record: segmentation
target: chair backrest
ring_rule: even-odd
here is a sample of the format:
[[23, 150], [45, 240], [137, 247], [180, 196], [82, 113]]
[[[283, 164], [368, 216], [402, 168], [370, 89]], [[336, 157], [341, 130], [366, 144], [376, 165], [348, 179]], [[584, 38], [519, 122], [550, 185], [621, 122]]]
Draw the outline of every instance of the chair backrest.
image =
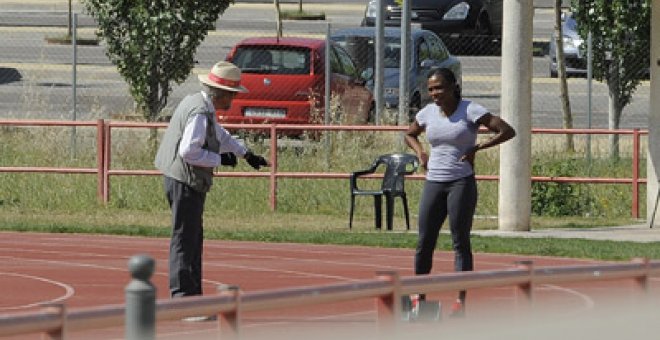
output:
[[381, 188], [384, 191], [388, 191], [395, 194], [400, 194], [405, 193], [404, 176], [412, 174], [416, 171], [419, 166], [419, 160], [415, 155], [410, 154], [395, 153], [397, 154], [388, 154], [379, 156], [376, 162], [379, 164], [384, 164], [386, 167]]

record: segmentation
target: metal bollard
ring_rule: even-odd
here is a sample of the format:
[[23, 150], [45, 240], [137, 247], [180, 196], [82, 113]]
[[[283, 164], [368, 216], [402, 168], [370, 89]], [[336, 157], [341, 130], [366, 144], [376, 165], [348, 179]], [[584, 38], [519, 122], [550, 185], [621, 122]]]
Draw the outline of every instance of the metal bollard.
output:
[[135, 255], [129, 259], [128, 265], [132, 278], [131, 282], [125, 287], [125, 304], [126, 308], [125, 315], [125, 336], [126, 340], [153, 340], [155, 337], [155, 311], [156, 289], [149, 280], [154, 272], [155, 266], [155, 261], [147, 255]]

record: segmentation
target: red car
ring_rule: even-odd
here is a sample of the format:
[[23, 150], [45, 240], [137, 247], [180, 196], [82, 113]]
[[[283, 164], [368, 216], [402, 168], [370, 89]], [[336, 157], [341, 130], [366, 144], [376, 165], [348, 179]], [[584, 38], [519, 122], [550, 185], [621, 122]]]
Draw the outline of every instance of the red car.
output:
[[[226, 60], [232, 62], [242, 70], [241, 84], [247, 88], [250, 92], [237, 94], [229, 110], [217, 110], [217, 116], [220, 122], [231, 123], [257, 123], [312, 124], [324, 122], [325, 84], [325, 59], [326, 41], [321, 39], [285, 37], [284, 38], [265, 37], [245, 39], [234, 46], [227, 56]], [[340, 121], [345, 124], [365, 124], [372, 120], [374, 109], [374, 101], [372, 93], [365, 85], [366, 81], [362, 76], [347, 52], [333, 42], [330, 53], [331, 77], [331, 105], [341, 116]]]

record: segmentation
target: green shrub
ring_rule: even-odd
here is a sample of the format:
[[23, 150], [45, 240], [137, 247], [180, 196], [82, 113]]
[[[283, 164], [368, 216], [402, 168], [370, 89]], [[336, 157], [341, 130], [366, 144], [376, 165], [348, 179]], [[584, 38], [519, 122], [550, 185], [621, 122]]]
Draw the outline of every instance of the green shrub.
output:
[[[598, 209], [595, 199], [590, 189], [587, 185], [571, 183], [535, 182], [532, 186], [532, 211], [535, 215], [556, 217], [559, 216], [582, 216], [591, 214]], [[538, 160], [532, 164], [532, 173], [546, 176], [557, 177], [574, 177], [579, 171], [578, 161], [574, 159], [565, 159], [561, 160], [551, 160], [546, 162]]]

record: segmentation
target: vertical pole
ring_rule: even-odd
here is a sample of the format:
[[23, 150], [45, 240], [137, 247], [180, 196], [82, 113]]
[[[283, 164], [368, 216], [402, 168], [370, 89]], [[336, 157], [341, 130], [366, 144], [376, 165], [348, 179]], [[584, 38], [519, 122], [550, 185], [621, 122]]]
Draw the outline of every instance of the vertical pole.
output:
[[649, 274], [650, 268], [649, 259], [647, 258], [635, 258], [631, 261], [634, 263], [638, 263], [641, 264], [644, 268], [644, 274], [641, 276], [636, 277], [635, 280], [638, 286], [642, 291], [644, 293], [648, 293], [649, 291]]
[[[592, 33], [588, 31], [587, 44], [587, 118], [588, 116], [587, 124], [587, 128], [590, 129], [592, 128], [592, 89], [593, 67], [592, 35]], [[591, 134], [587, 134], [587, 151], [588, 171], [589, 177], [591, 174]]]
[[[71, 38], [72, 54], [72, 121], [77, 121], [77, 53], [77, 13], [74, 13], [71, 19], [72, 34]], [[77, 151], [76, 142], [76, 126], [74, 125], [71, 132], [71, 155], [72, 159], [76, 158]]]
[[132, 279], [125, 289], [126, 308], [125, 319], [125, 338], [128, 340], [150, 340], [155, 339], [155, 311], [156, 289], [150, 281], [155, 268], [155, 261], [150, 257], [146, 255], [135, 255], [129, 259], [128, 266]]
[[276, 36], [278, 39], [282, 37], [282, 24], [279, 0], [274, 0], [274, 3], [276, 11]]
[[55, 303], [57, 304], [53, 304], [43, 305], [46, 309], [55, 313], [59, 315], [60, 319], [60, 326], [58, 329], [47, 332], [46, 335], [47, 338], [53, 340], [62, 340], [67, 338], [67, 312], [65, 304]]
[[[654, 223], [655, 219], [656, 212], [658, 208], [658, 205], [660, 201], [660, 184], [656, 187], [658, 188], [655, 201], [654, 207], [651, 214], [649, 221], [649, 228], [653, 228]], [[647, 181], [647, 189], [650, 185]], [[649, 207], [650, 209], [650, 204]]]
[[219, 339], [226, 340], [238, 339], [240, 334], [240, 290], [238, 286], [234, 285], [223, 285], [218, 286], [218, 291], [221, 296], [227, 296], [232, 297], [235, 302], [235, 307], [233, 311], [220, 313], [218, 316], [218, 320], [220, 332]]
[[527, 282], [520, 284], [516, 287], [516, 304], [522, 307], [524, 302], [526, 306], [530, 306], [533, 301], [533, 261], [529, 260], [523, 260], [521, 261], [516, 261], [515, 263], [517, 268], [522, 269], [528, 271], [528, 275], [529, 279]]
[[277, 173], [278, 169], [277, 150], [277, 129], [276, 124], [271, 124], [270, 131], [271, 140], [270, 151], [270, 161], [271, 165], [270, 174], [270, 205], [271, 211], [276, 211], [277, 205]]
[[633, 198], [632, 207], [632, 217], [636, 219], [639, 218], [639, 162], [640, 134], [639, 129], [635, 128], [633, 131], [633, 144], [632, 167], [632, 200]]
[[324, 104], [325, 108], [324, 113], [324, 121], [325, 125], [329, 125], [331, 121], [330, 103], [331, 99], [331, 79], [332, 73], [330, 60], [331, 56], [331, 51], [330, 32], [331, 28], [329, 22], [326, 27], [326, 38], [325, 61], [324, 69], [325, 71], [325, 83]]
[[104, 134], [105, 132], [105, 123], [103, 119], [98, 119], [97, 122], [97, 162], [97, 197], [100, 202], [104, 203], [104, 188], [105, 186], [104, 181], [105, 177], [104, 174], [104, 170], [105, 140]]
[[[324, 113], [324, 123], [327, 127], [331, 122], [331, 81], [332, 73], [330, 60], [331, 56], [331, 49], [330, 34], [331, 27], [329, 22], [326, 27], [326, 39], [325, 62], [324, 68], [325, 74]], [[329, 169], [331, 155], [330, 134], [328, 130], [323, 133], [323, 138], [325, 149], [325, 166], [326, 170]]]
[[410, 17], [411, 13], [410, 8], [410, 0], [402, 0], [401, 36], [400, 61], [399, 94], [398, 114], [397, 125], [406, 125], [410, 118], [410, 91], [409, 76], [411, 63], [410, 58], [411, 60], [411, 32]]
[[503, 17], [501, 99], [501, 115], [516, 131], [516, 137], [500, 146], [498, 220], [499, 230], [518, 231], [529, 231], [531, 216], [531, 164], [532, 64], [533, 0], [504, 0]]
[[[648, 131], [647, 172], [647, 195], [646, 200], [647, 212], [646, 216], [651, 228], [656, 224], [654, 220], [660, 196], [660, 96], [656, 95], [651, 95], [650, 98], [648, 114]], [[650, 60], [650, 94], [660, 94], [660, 0], [651, 0], [651, 17]], [[649, 209], [654, 205], [656, 209]]]
[[392, 287], [391, 293], [386, 295], [380, 296], [376, 298], [377, 319], [379, 331], [384, 335], [391, 336], [393, 331], [396, 327], [397, 322], [401, 317], [401, 287], [400, 278], [397, 272], [391, 271], [380, 271], [375, 274], [377, 274], [377, 278], [390, 283]]
[[105, 133], [104, 131], [104, 146], [103, 150], [104, 154], [103, 159], [103, 178], [104, 176], [103, 185], [103, 204], [108, 204], [110, 195], [110, 175], [109, 177], [111, 150], [111, 124], [107, 122], [104, 126]]
[[382, 124], [383, 113], [384, 109], [384, 61], [383, 63], [384, 55], [384, 17], [385, 13], [384, 8], [384, 0], [377, 0], [377, 8], [375, 28], [376, 27], [375, 41], [374, 48], [375, 46], [374, 77], [374, 86], [375, 106], [376, 117], [375, 121], [376, 125]]

